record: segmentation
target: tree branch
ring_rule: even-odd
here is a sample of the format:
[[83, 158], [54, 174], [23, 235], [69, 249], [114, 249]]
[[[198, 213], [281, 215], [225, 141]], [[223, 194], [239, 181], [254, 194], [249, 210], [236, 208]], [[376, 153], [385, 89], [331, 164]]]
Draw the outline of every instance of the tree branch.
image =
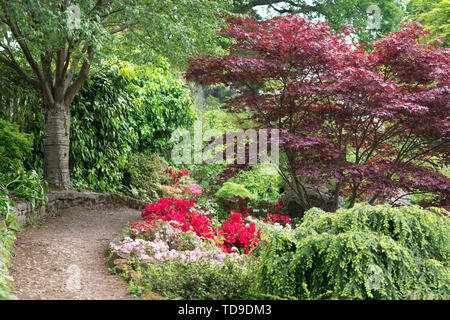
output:
[[16, 71], [17, 74], [24, 80], [37, 89], [41, 89], [40, 84], [38, 80], [32, 77], [14, 61], [12, 61], [0, 55], [0, 62], [11, 68]]
[[93, 48], [92, 46], [88, 46], [87, 52], [88, 56], [87, 61], [84, 62], [78, 75], [78, 76], [72, 85], [67, 89], [64, 101], [65, 105], [68, 106], [70, 105], [78, 92], [87, 78], [88, 77], [90, 68], [94, 53]]
[[51, 89], [46, 82], [42, 71], [39, 67], [37, 63], [34, 59], [26, 43], [23, 39], [23, 37], [20, 31], [15, 23], [13, 23], [9, 10], [5, 3], [6, 2], [0, 2], [4, 13], [5, 18], [5, 22], [9, 27], [15, 39], [18, 43], [24, 54], [27, 61], [31, 68], [37, 76], [40, 82], [40, 87], [44, 95], [45, 100], [50, 105], [54, 103], [54, 98], [52, 94]]

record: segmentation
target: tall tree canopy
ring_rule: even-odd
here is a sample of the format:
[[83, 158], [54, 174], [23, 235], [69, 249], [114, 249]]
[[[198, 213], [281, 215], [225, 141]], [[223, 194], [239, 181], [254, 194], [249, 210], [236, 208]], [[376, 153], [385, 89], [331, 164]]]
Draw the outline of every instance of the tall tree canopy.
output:
[[[343, 29], [343, 25], [351, 25], [357, 28], [356, 34], [360, 41], [370, 41], [376, 39], [379, 35], [395, 31], [398, 25], [404, 17], [404, 9], [403, 1], [399, 0], [289, 0], [285, 1], [273, 0], [234, 0], [234, 10], [241, 13], [258, 12], [253, 9], [258, 6], [266, 6], [272, 11], [278, 14], [284, 14], [299, 13], [311, 20], [317, 20], [330, 23], [332, 27], [335, 31]], [[378, 17], [380, 24], [375, 23]], [[376, 6], [380, 9], [370, 9]]]
[[426, 29], [430, 29], [434, 36], [439, 36], [443, 38], [443, 47], [449, 47], [450, 41], [450, 0], [410, 0], [407, 5], [408, 19], [411, 20], [421, 22]]
[[214, 31], [220, 19], [216, 16], [221, 10], [220, 1], [197, 1], [174, 0], [167, 1], [151, 0], [83, 0], [79, 1], [59, 0], [14, 1], [0, 0], [0, 62], [38, 91], [43, 97], [45, 108], [44, 139], [44, 176], [57, 186], [70, 187], [69, 161], [70, 106], [88, 76], [92, 65], [104, 50], [106, 46], [114, 41], [138, 41], [147, 48], [139, 54], [144, 58], [144, 54], [154, 52], [162, 53], [181, 65], [184, 57], [195, 52], [213, 48]]

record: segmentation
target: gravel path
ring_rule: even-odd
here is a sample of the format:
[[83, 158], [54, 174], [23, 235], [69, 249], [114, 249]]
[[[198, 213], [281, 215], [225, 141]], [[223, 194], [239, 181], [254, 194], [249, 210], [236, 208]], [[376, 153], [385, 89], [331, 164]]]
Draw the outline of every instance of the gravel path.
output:
[[62, 212], [56, 217], [47, 218], [37, 227], [30, 227], [16, 233], [17, 240], [13, 243], [16, 255], [12, 260], [10, 274], [14, 280], [13, 294], [19, 299], [48, 300], [74, 300], [83, 299], [88, 300], [135, 299], [129, 292], [127, 283], [120, 276], [109, 274], [105, 255], [108, 245], [112, 238], [120, 232], [128, 222], [133, 222], [139, 219], [140, 215], [138, 211], [127, 208], [104, 210], [88, 210], [80, 208], [73, 208]]

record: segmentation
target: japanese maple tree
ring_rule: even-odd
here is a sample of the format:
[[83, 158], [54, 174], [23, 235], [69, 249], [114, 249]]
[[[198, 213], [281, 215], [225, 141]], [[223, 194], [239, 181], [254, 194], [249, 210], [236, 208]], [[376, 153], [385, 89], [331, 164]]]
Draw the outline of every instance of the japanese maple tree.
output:
[[233, 39], [227, 56], [212, 54], [191, 58], [186, 77], [203, 85], [224, 84], [236, 90], [237, 94], [226, 103], [233, 112], [247, 112], [259, 127], [280, 129], [280, 144], [286, 158], [286, 168], [281, 168], [280, 173], [297, 196], [299, 203], [305, 211], [314, 205], [309, 190], [313, 187], [323, 198], [331, 199], [333, 211], [337, 208], [339, 197], [346, 196], [346, 207], [353, 207], [356, 201], [366, 200], [371, 203], [394, 201], [406, 194], [431, 192], [439, 196], [442, 205], [447, 205], [450, 198], [450, 180], [438, 171], [449, 164], [449, 49], [439, 48], [432, 43], [423, 41], [429, 35], [418, 22], [404, 25], [400, 30], [376, 41], [373, 50], [365, 50], [363, 46], [348, 41], [346, 36], [352, 32], [351, 27], [337, 34], [332, 32], [328, 24], [311, 22], [298, 15], [290, 15], [260, 22], [252, 18], [229, 18], [227, 28], [220, 33]]

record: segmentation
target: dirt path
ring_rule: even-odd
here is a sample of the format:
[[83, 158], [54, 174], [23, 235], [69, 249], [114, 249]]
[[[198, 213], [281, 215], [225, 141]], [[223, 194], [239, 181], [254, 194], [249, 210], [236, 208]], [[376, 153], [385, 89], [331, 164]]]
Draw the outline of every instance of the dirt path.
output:
[[16, 234], [17, 239], [14, 244], [15, 257], [13, 258], [10, 273], [14, 280], [14, 288], [13, 293], [19, 299], [60, 300], [85, 299], [89, 300], [130, 299], [134, 298], [129, 292], [127, 284], [120, 276], [109, 274], [105, 259], [105, 255], [107, 247], [112, 238], [121, 231], [126, 224], [139, 219], [139, 211], [127, 208], [104, 210], [87, 210], [80, 208], [73, 208], [62, 212], [56, 217], [46, 219], [40, 226], [27, 228]]

